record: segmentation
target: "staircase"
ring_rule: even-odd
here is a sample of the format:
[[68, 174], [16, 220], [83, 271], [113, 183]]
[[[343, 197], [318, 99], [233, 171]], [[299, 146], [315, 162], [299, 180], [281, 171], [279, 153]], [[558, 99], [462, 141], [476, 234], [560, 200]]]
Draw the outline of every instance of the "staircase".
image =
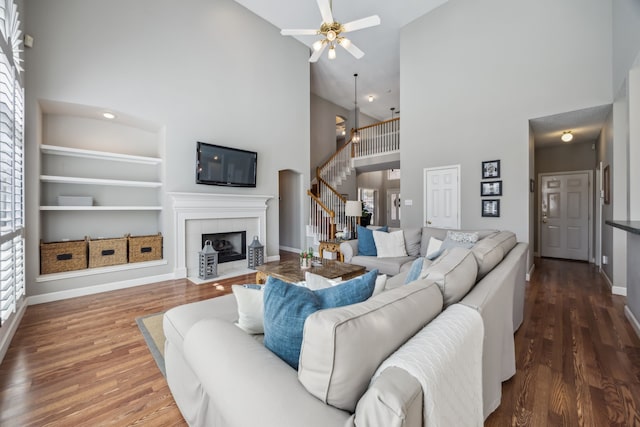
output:
[[346, 228], [350, 230], [355, 229], [355, 217], [346, 217], [345, 212], [346, 199], [336, 190], [355, 169], [353, 165], [354, 159], [392, 153], [399, 151], [400, 119], [396, 118], [390, 120], [377, 123], [357, 129], [362, 139], [357, 144], [353, 143], [354, 130], [348, 142], [332, 155], [324, 164], [317, 168], [313, 186], [307, 193], [311, 199], [310, 204], [310, 215], [307, 230], [307, 236], [312, 239], [312, 246], [317, 247], [322, 240], [330, 240], [334, 238], [336, 231], [340, 231]]

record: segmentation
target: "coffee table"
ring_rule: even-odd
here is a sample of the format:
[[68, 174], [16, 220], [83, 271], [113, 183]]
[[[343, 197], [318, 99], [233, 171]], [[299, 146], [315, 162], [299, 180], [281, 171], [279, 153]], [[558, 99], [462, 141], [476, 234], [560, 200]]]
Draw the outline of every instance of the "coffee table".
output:
[[325, 259], [314, 259], [313, 263], [321, 263], [320, 266], [302, 269], [298, 260], [279, 261], [269, 262], [256, 267], [256, 283], [264, 285], [269, 275], [290, 283], [294, 283], [304, 281], [306, 271], [331, 279], [341, 277], [346, 280], [356, 277], [365, 273], [365, 267], [344, 263], [337, 261]]

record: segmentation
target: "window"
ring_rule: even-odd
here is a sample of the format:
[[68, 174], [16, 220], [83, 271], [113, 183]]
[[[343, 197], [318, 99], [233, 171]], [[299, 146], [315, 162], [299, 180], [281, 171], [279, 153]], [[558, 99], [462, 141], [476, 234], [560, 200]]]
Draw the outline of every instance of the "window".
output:
[[20, 55], [20, 26], [16, 5], [10, 0], [0, 0], [0, 31], [3, 35], [0, 39], [0, 326], [7, 321], [16, 310], [18, 302], [25, 296], [24, 260], [24, 159], [23, 140], [24, 118], [24, 91], [20, 83], [19, 73], [22, 71]]

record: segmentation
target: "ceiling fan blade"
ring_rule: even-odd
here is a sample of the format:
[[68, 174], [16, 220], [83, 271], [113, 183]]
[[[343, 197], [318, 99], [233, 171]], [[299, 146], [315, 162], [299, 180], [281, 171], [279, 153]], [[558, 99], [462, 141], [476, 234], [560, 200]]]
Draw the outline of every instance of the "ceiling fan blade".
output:
[[380, 25], [381, 21], [378, 15], [373, 15], [368, 17], [357, 20], [352, 21], [343, 25], [344, 31], [342, 32], [349, 32], [358, 30], [374, 26]]
[[317, 50], [315, 50], [309, 59], [309, 62], [317, 62], [320, 57], [327, 46], [327, 43], [323, 43], [321, 48]]
[[282, 29], [281, 31], [281, 35], [285, 36], [302, 35], [316, 35], [318, 34], [318, 30], [310, 29]]
[[317, 3], [324, 23], [330, 24], [334, 22], [334, 20], [332, 14], [330, 0], [317, 0]]
[[340, 45], [357, 59], [359, 59], [363, 57], [364, 56], [364, 52], [354, 45], [349, 39], [343, 38], [339, 43]]

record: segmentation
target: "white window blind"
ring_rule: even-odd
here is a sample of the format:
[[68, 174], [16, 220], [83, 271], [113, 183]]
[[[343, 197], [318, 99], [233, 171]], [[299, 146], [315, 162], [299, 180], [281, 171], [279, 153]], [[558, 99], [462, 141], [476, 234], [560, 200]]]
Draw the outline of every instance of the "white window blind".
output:
[[18, 17], [15, 4], [10, 0], [0, 0], [0, 27], [2, 35], [0, 42], [0, 327], [16, 310], [17, 304], [25, 293], [24, 262], [24, 167], [23, 133], [24, 129], [24, 92], [19, 82], [20, 60], [19, 40], [20, 34]]

